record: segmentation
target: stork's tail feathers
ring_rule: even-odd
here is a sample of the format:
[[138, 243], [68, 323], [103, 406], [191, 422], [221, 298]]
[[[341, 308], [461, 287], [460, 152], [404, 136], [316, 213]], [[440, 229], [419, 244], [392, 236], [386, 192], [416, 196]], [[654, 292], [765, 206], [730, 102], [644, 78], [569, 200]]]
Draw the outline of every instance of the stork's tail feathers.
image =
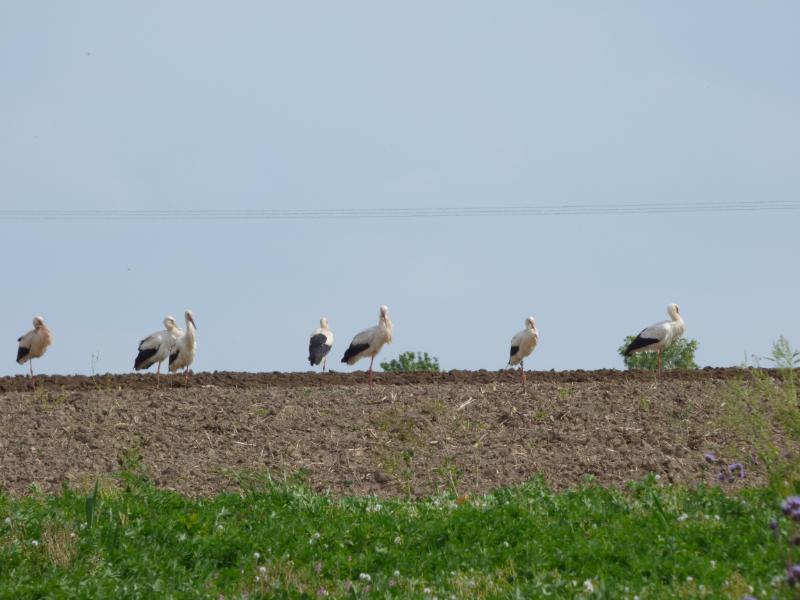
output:
[[308, 360], [312, 366], [319, 365], [331, 349], [331, 345], [326, 344], [328, 338], [323, 334], [316, 334], [311, 337], [309, 345], [309, 355]]
[[134, 370], [140, 370], [145, 369], [149, 367], [153, 364], [150, 360], [156, 353], [158, 349], [146, 349], [140, 351], [137, 356], [134, 363]]
[[624, 356], [628, 357], [636, 351], [647, 347], [660, 341], [656, 339], [644, 338], [638, 335], [629, 345], [624, 352]]
[[314, 366], [320, 364], [327, 354], [331, 347], [325, 346], [316, 346], [311, 348], [310, 349], [308, 358], [310, 365]]
[[365, 350], [369, 348], [369, 344], [351, 344], [347, 349], [341, 361], [343, 363], [351, 364], [348, 362], [359, 354]]
[[30, 351], [30, 348], [20, 346], [18, 349], [16, 361], [20, 364], [23, 364]]

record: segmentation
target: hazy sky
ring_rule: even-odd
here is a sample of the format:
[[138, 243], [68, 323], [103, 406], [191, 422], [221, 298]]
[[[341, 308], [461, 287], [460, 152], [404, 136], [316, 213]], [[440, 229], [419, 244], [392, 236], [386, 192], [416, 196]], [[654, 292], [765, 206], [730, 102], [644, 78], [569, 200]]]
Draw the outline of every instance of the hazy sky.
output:
[[[377, 208], [799, 200], [800, 182], [800, 4], [793, 2], [548, 3], [542, 2], [97, 2], [16, 1], [0, 4], [0, 209], [88, 209]], [[798, 211], [785, 212], [355, 220], [122, 222], [0, 221], [4, 289], [0, 297], [0, 336], [7, 344], [0, 374], [25, 373], [14, 361], [17, 339], [41, 313], [54, 331], [55, 344], [34, 368], [49, 373], [90, 373], [94, 353], [98, 372], [131, 370], [138, 340], [161, 327], [162, 317], [193, 308], [198, 328], [197, 370], [307, 370], [307, 337], [325, 314], [336, 337], [330, 365], [352, 371], [338, 362], [354, 333], [377, 322], [379, 304], [387, 303], [396, 336], [381, 358], [416, 349], [439, 357], [442, 368], [500, 369], [507, 360], [509, 341], [528, 315], [536, 316], [542, 340], [527, 365], [535, 369], [622, 367], [616, 351], [624, 336], [664, 318], [667, 303], [679, 302], [701, 365], [736, 365], [752, 354], [766, 354], [781, 333], [799, 347]]]

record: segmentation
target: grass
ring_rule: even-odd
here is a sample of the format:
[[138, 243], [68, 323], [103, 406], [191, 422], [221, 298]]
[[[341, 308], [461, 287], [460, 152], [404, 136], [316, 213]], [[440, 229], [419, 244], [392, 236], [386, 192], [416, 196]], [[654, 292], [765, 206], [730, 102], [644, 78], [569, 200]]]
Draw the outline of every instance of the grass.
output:
[[557, 493], [538, 480], [481, 496], [442, 495], [423, 500], [379, 500], [373, 497], [336, 499], [309, 491], [300, 484], [274, 481], [266, 475], [249, 474], [246, 492], [193, 499], [156, 488], [138, 472], [121, 476], [116, 486], [95, 487], [83, 494], [67, 488], [57, 496], [0, 497], [0, 598], [296, 598], [333, 597], [460, 598], [551, 597], [642, 598], [741, 598], [748, 593], [761, 598], [792, 598], [792, 591], [784, 582], [784, 548], [776, 540], [768, 522], [777, 517], [784, 531], [789, 525], [779, 511], [780, 498], [770, 489], [750, 489], [730, 497], [717, 488], [686, 489], [661, 486], [652, 478], [619, 492], [588, 483], [580, 489]]

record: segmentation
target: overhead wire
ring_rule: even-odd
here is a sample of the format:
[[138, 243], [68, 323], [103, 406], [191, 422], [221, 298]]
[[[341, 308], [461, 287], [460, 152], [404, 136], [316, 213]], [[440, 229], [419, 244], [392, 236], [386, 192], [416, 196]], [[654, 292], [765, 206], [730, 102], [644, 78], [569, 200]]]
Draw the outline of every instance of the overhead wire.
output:
[[0, 210], [0, 221], [155, 221], [178, 220], [215, 221], [315, 220], [328, 219], [406, 219], [439, 218], [500, 217], [600, 215], [749, 212], [788, 211], [800, 209], [800, 201], [779, 201], [689, 202], [606, 204], [587, 204], [451, 207], [324, 208], [292, 209], [285, 208], [265, 209], [15, 209]]

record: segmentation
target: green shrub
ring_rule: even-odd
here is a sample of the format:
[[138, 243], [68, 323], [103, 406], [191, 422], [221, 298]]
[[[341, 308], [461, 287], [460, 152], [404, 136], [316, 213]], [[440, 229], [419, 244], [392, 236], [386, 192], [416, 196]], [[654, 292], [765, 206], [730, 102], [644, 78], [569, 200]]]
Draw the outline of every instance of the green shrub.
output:
[[438, 358], [429, 356], [427, 352], [420, 353], [410, 352], [402, 353], [397, 359], [381, 363], [382, 369], [387, 372], [400, 372], [419, 371], [436, 372], [440, 371], [438, 362]]

